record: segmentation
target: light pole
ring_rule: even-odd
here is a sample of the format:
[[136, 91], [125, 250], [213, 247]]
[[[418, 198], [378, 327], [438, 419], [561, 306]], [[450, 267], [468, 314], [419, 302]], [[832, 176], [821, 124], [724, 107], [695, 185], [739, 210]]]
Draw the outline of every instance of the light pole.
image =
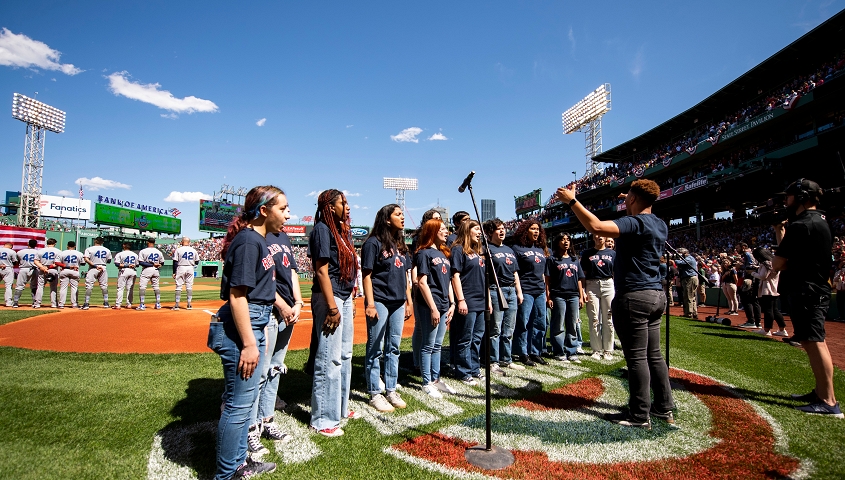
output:
[[383, 177], [383, 189], [394, 189], [396, 192], [396, 202], [401, 208], [404, 214], [406, 210], [405, 201], [405, 191], [410, 190], [414, 191], [418, 189], [418, 179], [413, 178]]
[[601, 119], [611, 108], [611, 88], [608, 82], [599, 87], [562, 114], [563, 133], [568, 134], [578, 131], [585, 131], [585, 145], [586, 153], [585, 178], [599, 172], [599, 168], [592, 159], [602, 151]]

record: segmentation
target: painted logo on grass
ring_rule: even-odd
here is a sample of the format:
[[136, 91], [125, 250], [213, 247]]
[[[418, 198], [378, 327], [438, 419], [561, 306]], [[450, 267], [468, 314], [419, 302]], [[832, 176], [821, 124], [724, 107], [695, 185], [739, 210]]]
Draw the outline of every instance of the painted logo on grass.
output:
[[714, 380], [688, 372], [671, 370], [672, 379], [683, 388], [674, 391], [678, 412], [676, 425], [653, 419], [653, 430], [622, 427], [600, 419], [603, 413], [617, 411], [627, 400], [627, 391], [621, 379], [610, 377], [589, 378], [527, 400], [518, 401], [494, 412], [493, 442], [498, 446], [512, 450], [516, 459], [515, 465], [499, 471], [483, 471], [467, 463], [463, 454], [467, 447], [484, 442], [484, 416], [477, 416], [429, 435], [423, 435], [388, 448], [386, 452], [418, 466], [459, 478], [579, 479], [590, 478], [759, 478], [785, 477], [799, 468], [799, 460], [779, 453], [774, 428], [754, 407]]

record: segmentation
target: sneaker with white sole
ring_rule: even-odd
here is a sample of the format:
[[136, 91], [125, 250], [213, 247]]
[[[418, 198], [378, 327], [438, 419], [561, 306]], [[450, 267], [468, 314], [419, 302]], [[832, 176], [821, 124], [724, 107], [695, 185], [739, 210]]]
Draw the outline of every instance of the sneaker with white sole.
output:
[[470, 376], [469, 376], [462, 379], [461, 380], [462, 383], [469, 386], [475, 386], [479, 385], [478, 381], [474, 378]]
[[446, 393], [453, 395], [457, 393], [453, 388], [446, 383], [441, 380], [440, 378], [433, 383], [437, 389], [441, 392]]
[[285, 443], [289, 442], [293, 438], [290, 434], [282, 432], [278, 425], [273, 421], [268, 422], [263, 422], [262, 427], [262, 435], [263, 437], [276, 442]]
[[577, 355], [578, 354], [584, 355], [587, 353], [580, 347], [579, 346], [576, 350]]
[[156, 303], [154, 307], [154, 309], [159, 310], [157, 309], [162, 309], [162, 307], [160, 303]]
[[609, 352], [605, 352], [603, 356], [604, 360], [616, 360], [615, 354], [614, 356], [613, 353]]
[[504, 376], [505, 374], [504, 370], [500, 367], [498, 363], [492, 363], [490, 367], [490, 369], [491, 375], [495, 375]]
[[318, 434], [328, 437], [336, 437], [344, 435], [344, 431], [339, 427], [328, 428], [320, 430], [315, 429]]
[[602, 417], [606, 420], [619, 425], [623, 426], [639, 428], [651, 430], [651, 426], [650, 421], [641, 422], [631, 418], [627, 412], [619, 412], [621, 413], [606, 414]]
[[752, 322], [747, 322], [737, 326], [740, 328], [759, 328], [759, 326]]
[[443, 397], [440, 391], [434, 383], [430, 383], [422, 387], [422, 391], [428, 395], [433, 398], [441, 399]]
[[170, 310], [175, 311], [179, 311], [180, 309], [181, 308], [177, 305], [170, 308], [172, 309]]
[[773, 336], [786, 337], [788, 337], [789, 336], [785, 328], [781, 330], [773, 332], [772, 333]]
[[144, 304], [139, 304], [136, 310], [141, 311], [147, 310]]
[[841, 412], [838, 401], [835, 405], [829, 405], [823, 401], [819, 401], [816, 403], [812, 403], [804, 406], [794, 407], [798, 410], [810, 414], [826, 416], [833, 418], [845, 418], [845, 415]]
[[378, 394], [373, 396], [369, 402], [369, 405], [377, 410], [377, 411], [386, 413], [395, 411], [394, 407], [382, 394]]
[[756, 330], [752, 333], [756, 333], [762, 335], [768, 336], [772, 336], [772, 335], [771, 331], [768, 331], [762, 328], [758, 330]]
[[363, 417], [363, 415], [360, 411], [349, 410], [349, 412], [346, 418], [351, 419], [359, 419]]
[[190, 303], [188, 303], [186, 309], [188, 310], [192, 310], [192, 304]]
[[386, 400], [395, 408], [403, 409], [407, 407], [406, 403], [401, 397], [399, 393], [395, 391], [388, 392], [385, 396]]
[[237, 468], [232, 478], [235, 479], [243, 479], [250, 478], [265, 473], [271, 473], [275, 471], [277, 466], [275, 463], [269, 462], [262, 462], [254, 460], [248, 456], [245, 462]]
[[261, 433], [258, 425], [253, 425], [249, 427], [247, 440], [248, 448], [249, 452], [257, 455], [261, 455], [269, 453], [269, 450], [260, 442]]
[[595, 360], [601, 360], [603, 357], [602, 353], [597, 351], [596, 351], [592, 353], [591, 358]]
[[564, 363], [570, 363], [569, 359], [564, 355], [559, 355], [554, 357], [555, 360]]
[[569, 357], [569, 361], [572, 363], [578, 364], [583, 363], [577, 355], [572, 355]]
[[509, 364], [508, 363], [507, 368], [515, 370], [525, 370], [525, 367], [516, 363], [513, 362]]

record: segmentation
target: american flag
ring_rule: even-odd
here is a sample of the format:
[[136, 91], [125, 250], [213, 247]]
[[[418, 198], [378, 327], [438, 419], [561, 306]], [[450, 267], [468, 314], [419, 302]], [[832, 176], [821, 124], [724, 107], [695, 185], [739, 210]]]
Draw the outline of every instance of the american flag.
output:
[[174, 207], [175, 208], [171, 208], [170, 212], [174, 217], [178, 217], [181, 213], [181, 211]]
[[82, 199], [83, 199], [84, 194], [82, 185], [80, 183], [79, 190], [79, 198]]
[[0, 225], [0, 245], [6, 242], [12, 242], [14, 251], [18, 251], [24, 248], [28, 248], [28, 241], [34, 239], [38, 241], [38, 248], [44, 248], [46, 240], [46, 230], [40, 230], [14, 226]]

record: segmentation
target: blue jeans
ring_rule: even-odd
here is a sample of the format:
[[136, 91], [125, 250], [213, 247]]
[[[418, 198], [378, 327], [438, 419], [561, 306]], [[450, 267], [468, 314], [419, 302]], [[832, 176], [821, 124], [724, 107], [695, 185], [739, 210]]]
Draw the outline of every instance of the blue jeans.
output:
[[440, 320], [437, 326], [432, 326], [431, 315], [431, 311], [424, 302], [414, 302], [414, 309], [415, 322], [419, 325], [420, 333], [420, 366], [423, 386], [440, 379], [440, 370], [442, 343], [447, 329], [446, 318], [448, 311], [441, 313]]
[[[666, 300], [664, 292], [660, 290], [645, 290], [619, 294], [612, 300], [612, 316], [614, 327], [620, 339], [628, 368], [629, 394], [629, 407], [631, 418], [644, 422], [648, 420], [652, 402], [656, 411], [665, 412], [675, 407], [669, 382], [668, 369], [660, 349], [660, 331], [661, 317], [665, 308]], [[648, 391], [651, 387], [654, 401]]]
[[491, 363], [498, 362], [505, 364], [511, 363], [512, 359], [511, 354], [512, 342], [517, 315], [517, 300], [515, 287], [501, 287], [508, 309], [503, 311], [499, 305], [499, 300], [495, 290], [490, 290], [492, 309], [490, 339], [491, 344], [490, 357]]
[[266, 418], [274, 417], [276, 398], [281, 374], [285, 373], [287, 369], [284, 362], [293, 330], [295, 324], [287, 325], [279, 322], [275, 314], [272, 314], [267, 328], [266, 354], [260, 365], [261, 378], [259, 385], [259, 396], [253, 410], [253, 424], [257, 424]]
[[456, 346], [456, 362], [457, 376], [461, 379], [472, 376], [478, 376], [480, 368], [480, 352], [484, 331], [484, 311], [470, 311], [465, 315], [456, 313], [451, 323], [451, 328], [455, 333], [457, 339]]
[[[234, 323], [228, 301], [217, 311], [217, 316], [220, 321], [211, 323], [208, 338], [208, 346], [220, 356], [224, 375], [223, 411], [219, 421], [217, 435], [217, 468], [216, 479], [229, 479], [234, 473], [238, 466], [246, 461], [248, 427], [252, 423], [253, 407], [258, 395], [258, 386], [261, 375], [257, 370], [249, 379], [244, 380], [237, 371], [243, 344]], [[249, 315], [260, 356], [259, 365], [263, 362], [265, 343], [264, 328], [268, 322], [272, 305], [249, 304]]]
[[345, 299], [334, 297], [335, 303], [341, 315], [340, 323], [332, 334], [323, 333], [322, 329], [328, 313], [328, 305], [323, 293], [314, 293], [311, 298], [313, 319], [318, 335], [314, 366], [314, 372], [311, 403], [311, 426], [318, 430], [333, 428], [338, 426], [342, 418], [348, 417], [349, 413], [348, 405], [350, 392], [352, 348], [354, 331], [353, 318], [353, 299], [351, 295]]
[[577, 332], [579, 331], [577, 322], [579, 309], [579, 301], [578, 297], [565, 298], [561, 297], [552, 297], [553, 305], [551, 311], [551, 318], [550, 322], [552, 351], [555, 356], [565, 355], [568, 357], [575, 354], [577, 349], [580, 345]]
[[378, 314], [378, 319], [367, 318], [367, 342], [365, 358], [365, 377], [367, 384], [367, 390], [370, 395], [376, 395], [382, 393], [379, 385], [380, 373], [380, 357], [385, 356], [385, 364], [384, 379], [386, 391], [391, 392], [396, 390], [398, 374], [399, 351], [405, 318], [405, 301], [385, 303], [376, 301], [374, 305]]
[[523, 293], [523, 303], [519, 305], [514, 337], [514, 349], [518, 355], [524, 356], [531, 355], [540, 355], [545, 351], [546, 319], [546, 298], [545, 293], [534, 295]]

